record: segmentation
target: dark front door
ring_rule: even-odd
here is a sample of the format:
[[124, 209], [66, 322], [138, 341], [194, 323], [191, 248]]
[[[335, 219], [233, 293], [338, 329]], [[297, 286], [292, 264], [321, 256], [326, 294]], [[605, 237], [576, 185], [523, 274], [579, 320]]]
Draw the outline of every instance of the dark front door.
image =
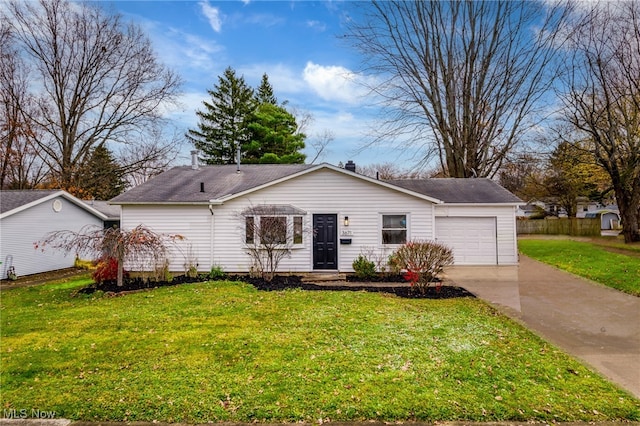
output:
[[337, 269], [337, 214], [313, 214], [313, 229], [314, 233], [313, 242], [313, 269]]

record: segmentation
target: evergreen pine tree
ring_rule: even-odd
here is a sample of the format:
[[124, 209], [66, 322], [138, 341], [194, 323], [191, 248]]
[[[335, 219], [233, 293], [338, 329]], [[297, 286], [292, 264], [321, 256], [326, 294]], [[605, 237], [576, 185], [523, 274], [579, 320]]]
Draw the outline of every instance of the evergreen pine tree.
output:
[[268, 79], [267, 73], [263, 74], [260, 86], [258, 87], [257, 94], [256, 98], [259, 104], [263, 104], [268, 103], [273, 105], [277, 105], [277, 99], [274, 94], [273, 89]]
[[229, 67], [219, 79], [218, 85], [208, 92], [211, 96], [211, 102], [204, 101], [205, 111], [196, 112], [200, 119], [197, 130], [189, 130], [186, 136], [201, 153], [201, 159], [208, 164], [233, 164], [236, 160], [236, 147], [241, 146], [242, 163], [282, 163], [295, 164], [304, 163], [306, 155], [300, 152], [305, 146], [305, 135], [297, 132], [298, 128], [295, 117], [282, 106], [278, 105], [267, 74], [263, 74], [260, 86], [255, 91], [246, 84], [243, 77], [237, 77], [235, 71]]
[[197, 130], [189, 130], [186, 136], [201, 153], [201, 159], [208, 164], [234, 164], [236, 152], [238, 144], [245, 144], [249, 141], [250, 135], [247, 126], [247, 120], [255, 110], [256, 102], [253, 89], [248, 86], [242, 76], [238, 77], [232, 68], [228, 67], [220, 77], [217, 85], [208, 92], [211, 97], [211, 102], [203, 101], [206, 110], [196, 112], [200, 119]]
[[78, 187], [81, 190], [79, 194], [81, 197], [87, 199], [92, 198], [98, 200], [108, 200], [122, 193], [125, 188], [125, 182], [123, 178], [122, 169], [113, 156], [110, 150], [105, 145], [100, 145], [93, 149], [88, 161], [84, 164], [79, 174]]
[[257, 107], [256, 111], [251, 117], [248, 127], [250, 131], [251, 141], [243, 146], [243, 163], [274, 163], [297, 164], [305, 163], [306, 155], [300, 152], [305, 146], [305, 135], [297, 132], [297, 124], [294, 116], [284, 108], [271, 103], [262, 103]]

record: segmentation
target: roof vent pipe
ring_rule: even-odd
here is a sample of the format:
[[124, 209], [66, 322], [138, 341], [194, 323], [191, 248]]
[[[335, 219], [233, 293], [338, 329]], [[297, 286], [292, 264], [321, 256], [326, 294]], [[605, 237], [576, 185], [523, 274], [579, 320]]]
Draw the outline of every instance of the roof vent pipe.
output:
[[203, 193], [205, 192], [204, 187], [204, 182], [201, 182], [200, 185], [200, 192]]
[[197, 170], [199, 168], [198, 159], [198, 150], [192, 150], [191, 152], [190, 150], [191, 156], [191, 167], [193, 170]]
[[236, 157], [237, 165], [237, 172], [240, 172], [241, 156], [241, 147], [239, 143], [238, 142], [237, 149]]
[[348, 160], [348, 161], [345, 165], [345, 169], [352, 172], [356, 172], [356, 165], [352, 160]]

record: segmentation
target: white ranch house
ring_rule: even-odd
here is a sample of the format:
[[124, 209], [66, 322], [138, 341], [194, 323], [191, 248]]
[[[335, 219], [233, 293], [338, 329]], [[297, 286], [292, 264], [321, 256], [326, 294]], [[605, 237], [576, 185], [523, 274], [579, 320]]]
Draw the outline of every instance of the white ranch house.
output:
[[251, 257], [246, 253], [247, 244], [257, 243], [250, 228], [261, 216], [268, 216], [281, 223], [291, 248], [290, 255], [280, 263], [279, 272], [339, 271], [351, 273], [353, 260], [365, 249], [386, 256], [403, 242], [413, 240], [436, 240], [453, 248], [456, 265], [513, 265], [518, 263], [515, 211], [522, 201], [490, 179], [438, 179], [395, 181], [390, 182], [373, 179], [329, 164], [309, 165], [242, 165], [198, 166], [195, 162], [190, 166], [176, 167], [113, 199], [109, 203], [121, 206], [121, 227], [129, 230], [142, 223], [158, 233], [183, 235], [186, 239], [182, 248], [174, 253], [170, 267], [174, 271], [183, 270], [187, 251], [197, 261], [199, 270], [204, 272], [217, 265], [227, 272], [248, 272], [251, 267]]

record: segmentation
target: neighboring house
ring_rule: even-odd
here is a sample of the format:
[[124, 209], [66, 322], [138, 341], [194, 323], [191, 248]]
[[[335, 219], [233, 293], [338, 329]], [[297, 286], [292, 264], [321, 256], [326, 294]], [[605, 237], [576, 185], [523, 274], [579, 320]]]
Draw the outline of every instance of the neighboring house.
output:
[[604, 206], [599, 203], [600, 202], [590, 200], [585, 197], [579, 197], [577, 201], [576, 217], [581, 218], [589, 217], [586, 215], [589, 213], [595, 213], [603, 209]]
[[280, 223], [284, 239], [292, 246], [290, 256], [281, 261], [279, 272], [299, 272], [332, 270], [353, 272], [352, 263], [361, 252], [372, 251], [385, 258], [402, 243], [412, 240], [435, 240], [453, 247], [456, 265], [512, 265], [518, 262], [516, 236], [515, 209], [522, 201], [490, 179], [440, 179], [387, 182], [374, 179], [329, 164], [311, 165], [241, 165], [202, 166], [194, 165], [173, 168], [113, 199], [109, 203], [122, 206], [121, 225], [125, 230], [143, 224], [157, 232], [185, 236], [186, 242], [171, 260], [171, 270], [183, 270], [187, 255], [196, 260], [200, 271], [206, 271], [216, 264], [228, 272], [245, 272], [251, 269], [251, 260], [246, 251], [248, 244], [258, 244], [252, 230], [260, 220]]
[[522, 218], [528, 218], [533, 217], [543, 216], [547, 213], [546, 209], [546, 205], [543, 201], [531, 200], [527, 204], [519, 206], [516, 211], [516, 216]]
[[78, 231], [83, 227], [88, 225], [103, 226], [107, 216], [63, 190], [1, 190], [0, 195], [0, 267], [1, 278], [6, 279], [8, 268], [13, 267], [18, 276], [27, 275], [71, 267], [74, 265], [74, 256], [50, 249], [43, 251], [35, 248], [35, 243], [42, 240], [48, 233], [63, 230]]

